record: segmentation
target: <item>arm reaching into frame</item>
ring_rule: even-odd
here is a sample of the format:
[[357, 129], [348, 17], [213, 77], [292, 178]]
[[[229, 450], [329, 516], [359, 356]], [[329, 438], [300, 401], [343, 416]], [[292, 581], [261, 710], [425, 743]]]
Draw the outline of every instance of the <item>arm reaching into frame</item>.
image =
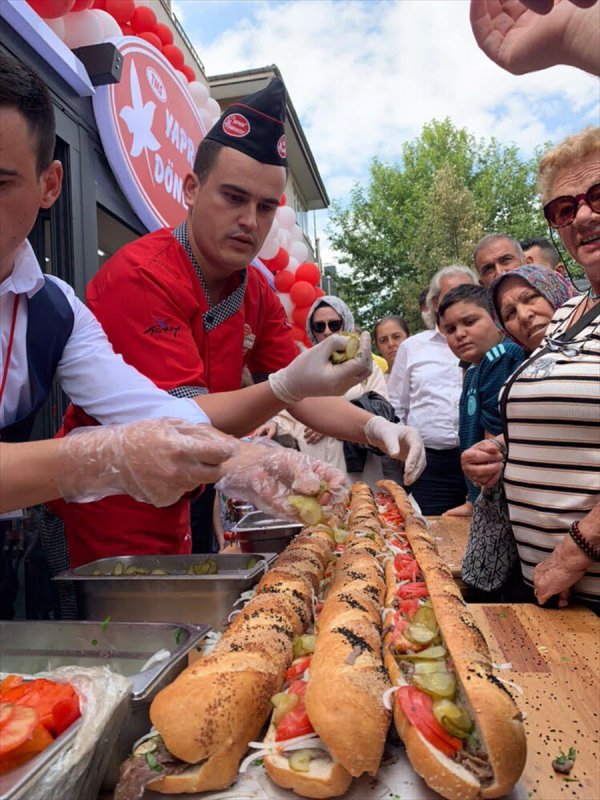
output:
[[597, 0], [471, 0], [470, 15], [471, 26], [478, 45], [491, 60], [513, 74], [520, 75], [561, 64], [577, 67], [596, 76], [600, 75], [600, 12]]

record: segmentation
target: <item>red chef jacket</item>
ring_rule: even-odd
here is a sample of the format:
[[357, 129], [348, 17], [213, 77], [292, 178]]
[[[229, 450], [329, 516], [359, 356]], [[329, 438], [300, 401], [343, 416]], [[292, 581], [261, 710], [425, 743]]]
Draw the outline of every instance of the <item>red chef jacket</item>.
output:
[[[119, 250], [99, 271], [88, 285], [87, 294], [88, 305], [102, 325], [117, 353], [162, 388], [182, 396], [240, 389], [243, 367], [247, 366], [251, 374], [267, 374], [289, 364], [298, 353], [281, 303], [262, 275], [253, 267], [232, 276], [230, 292], [223, 302], [210, 307], [203, 285], [203, 280], [190, 248], [184, 223], [174, 231], [162, 229], [143, 237]], [[59, 501], [49, 504], [53, 512], [64, 520], [72, 567], [104, 557], [124, 555], [189, 553], [191, 548], [189, 499], [183, 498], [170, 507], [159, 509], [121, 495], [92, 503], [80, 504]], [[69, 406], [60, 436], [77, 427], [98, 423], [77, 407]]]

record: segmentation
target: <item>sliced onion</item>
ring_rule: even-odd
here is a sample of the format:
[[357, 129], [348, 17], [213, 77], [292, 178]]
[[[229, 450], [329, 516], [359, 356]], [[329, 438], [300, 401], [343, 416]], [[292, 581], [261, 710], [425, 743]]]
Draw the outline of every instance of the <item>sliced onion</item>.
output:
[[505, 679], [499, 678], [498, 676], [494, 676], [496, 680], [505, 685], [514, 688], [519, 694], [523, 694], [524, 692], [523, 688], [519, 685], [512, 681]]
[[393, 695], [401, 686], [392, 686], [391, 688], [387, 689], [384, 693], [382, 697], [382, 701], [385, 708], [389, 711], [393, 711], [393, 704], [391, 700]]
[[152, 666], [157, 663], [161, 663], [170, 657], [171, 653], [168, 649], [162, 649], [152, 655], [141, 668], [139, 671], [142, 672], [149, 669]]
[[248, 601], [253, 598], [256, 592], [252, 589], [241, 593], [237, 600], [233, 604], [234, 607], [241, 603]]
[[248, 747], [257, 748], [255, 752], [248, 755], [241, 763], [239, 769], [240, 774], [246, 772], [249, 766], [257, 760], [273, 754], [279, 755], [283, 755], [287, 752], [303, 749], [307, 746], [316, 749], [321, 749], [328, 753], [327, 748], [319, 737], [315, 734], [308, 734], [303, 736], [279, 742], [250, 742]]
[[359, 646], [355, 646], [348, 656], [346, 658], [344, 663], [348, 665], [353, 666], [356, 660], [361, 654], [363, 652], [363, 648]]
[[131, 751], [133, 755], [136, 750], [143, 742], [155, 737], [159, 735], [158, 730], [153, 727], [148, 733], [138, 739], [132, 746]]
[[230, 623], [233, 619], [236, 616], [241, 613], [242, 609], [236, 609], [231, 612], [227, 618], [227, 621]]

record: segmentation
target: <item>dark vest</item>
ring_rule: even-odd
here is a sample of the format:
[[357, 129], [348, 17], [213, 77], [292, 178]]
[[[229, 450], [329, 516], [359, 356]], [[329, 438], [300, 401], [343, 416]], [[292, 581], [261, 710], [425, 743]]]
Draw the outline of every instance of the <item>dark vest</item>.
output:
[[64, 293], [54, 282], [45, 277], [44, 286], [32, 297], [28, 300], [28, 314], [26, 342], [31, 398], [31, 406], [18, 409], [18, 418], [0, 431], [0, 440], [8, 442], [21, 442], [29, 440], [36, 415], [48, 397], [57, 368], [65, 346], [72, 332], [74, 323], [74, 313]]

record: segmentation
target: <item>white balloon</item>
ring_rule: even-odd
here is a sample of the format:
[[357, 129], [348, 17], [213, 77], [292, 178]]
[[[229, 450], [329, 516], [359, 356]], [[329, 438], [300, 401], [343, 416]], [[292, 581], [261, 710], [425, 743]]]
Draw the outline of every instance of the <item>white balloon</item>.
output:
[[214, 117], [218, 119], [221, 114], [221, 109], [218, 102], [210, 96], [206, 102], [206, 107], [209, 112]]
[[258, 254], [259, 258], [268, 259], [274, 258], [277, 254], [279, 250], [279, 242], [277, 236], [273, 237], [272, 238], [270, 234], [265, 240], [263, 244], [261, 249]]
[[290, 261], [283, 271], [290, 273], [290, 274], [295, 276], [295, 273], [298, 266], [298, 264], [294, 263], [293, 265], [291, 259]]
[[175, 72], [177, 76], [184, 86], [188, 86], [188, 81], [186, 76], [183, 72], [179, 70], [175, 70]]
[[291, 231], [291, 242], [300, 241], [304, 241], [304, 235], [302, 230], [298, 224], [295, 224]]
[[289, 231], [284, 228], [279, 228], [279, 238], [280, 246], [289, 251], [290, 243]]
[[120, 27], [116, 20], [106, 11], [99, 9], [90, 9], [91, 12], [101, 24], [103, 30], [104, 38], [107, 39], [113, 37], [120, 37], [123, 35]]
[[[64, 19], [61, 17], [53, 19], [45, 19], [46, 24], [48, 25], [61, 40], [64, 40], [65, 32], [65, 26]], [[121, 33], [120, 28], [118, 33]]]
[[290, 255], [289, 261], [288, 265], [286, 269], [291, 272], [295, 273], [296, 269], [297, 269], [301, 262], [300, 263], [297, 259]]
[[203, 124], [206, 131], [207, 132], [213, 127], [211, 115], [203, 108], [199, 108], [198, 112]]
[[291, 206], [279, 206], [276, 212], [276, 217], [281, 227], [291, 232], [292, 229], [295, 223], [295, 213]]
[[282, 304], [287, 316], [288, 320], [291, 321], [292, 319], [292, 313], [294, 309], [294, 305], [288, 293], [283, 294], [279, 292], [279, 298]]
[[308, 254], [308, 249], [306, 245], [302, 242], [296, 242], [298, 241], [292, 243], [289, 249], [290, 256], [292, 256], [296, 259], [301, 263], [305, 261]]
[[188, 84], [189, 91], [198, 109], [204, 108], [209, 98], [209, 91], [205, 84], [199, 81], [193, 81]]
[[69, 12], [64, 17], [65, 32], [64, 39], [65, 44], [71, 49], [101, 43], [105, 38], [101, 22], [92, 10], [86, 10], [79, 12]]

